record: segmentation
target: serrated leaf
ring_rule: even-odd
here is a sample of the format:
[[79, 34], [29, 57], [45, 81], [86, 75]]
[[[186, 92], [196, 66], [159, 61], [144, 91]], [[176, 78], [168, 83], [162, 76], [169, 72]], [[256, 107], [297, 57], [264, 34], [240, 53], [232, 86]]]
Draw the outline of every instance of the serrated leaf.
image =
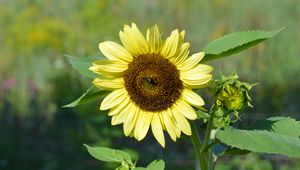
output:
[[162, 160], [155, 160], [152, 162], [147, 166], [147, 170], [164, 170], [165, 166], [165, 162]]
[[78, 71], [81, 75], [92, 78], [96, 78], [97, 76], [98, 75], [89, 70], [89, 67], [92, 66], [92, 62], [97, 59], [94, 57], [77, 57], [68, 55], [64, 55], [68, 58], [68, 60], [71, 64], [74, 69]]
[[272, 117], [265, 120], [260, 120], [258, 121], [248, 129], [253, 130], [266, 130], [275, 133], [292, 137], [297, 138], [299, 138], [300, 134], [300, 122], [288, 117]]
[[284, 29], [282, 27], [281, 29], [274, 31], [245, 31], [233, 33], [229, 34], [217, 39], [212, 41], [205, 46], [204, 51], [206, 55], [205, 56], [202, 61], [203, 62], [204, 62], [222, 57], [228, 56], [242, 51], [255, 45], [274, 36], [278, 33]]
[[263, 130], [244, 130], [236, 129], [228, 127], [223, 130], [219, 130], [216, 135], [216, 136], [221, 142], [226, 144], [243, 150], [247, 150], [255, 152], [274, 154], [280, 154], [285, 155], [291, 157], [300, 157], [300, 139], [278, 134]]
[[95, 158], [102, 161], [109, 162], [121, 163], [124, 161], [132, 165], [133, 164], [132, 160], [129, 155], [129, 154], [120, 150], [112, 149], [104, 147], [91, 147], [85, 144], [84, 145], [87, 149], [90, 154], [91, 155]]
[[63, 106], [64, 107], [69, 107], [67, 108], [74, 107], [75, 107], [79, 105], [85, 104], [94, 100], [98, 99], [102, 96], [106, 95], [109, 92], [105, 91], [104, 91], [93, 86], [91, 87], [77, 99], [74, 101], [68, 104]]

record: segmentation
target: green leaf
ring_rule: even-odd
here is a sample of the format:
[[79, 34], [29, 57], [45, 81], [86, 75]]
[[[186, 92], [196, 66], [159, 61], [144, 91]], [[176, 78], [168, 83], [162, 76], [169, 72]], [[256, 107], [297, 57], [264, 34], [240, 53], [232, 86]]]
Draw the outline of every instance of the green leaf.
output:
[[300, 122], [288, 117], [272, 117], [265, 120], [260, 120], [250, 127], [250, 130], [266, 130], [271, 132], [288, 136], [292, 137], [299, 138], [300, 134]]
[[117, 170], [131, 170], [127, 167], [121, 166], [116, 169]]
[[132, 160], [129, 155], [125, 152], [119, 150], [107, 148], [105, 147], [91, 147], [85, 144], [84, 145], [87, 149], [90, 154], [91, 155], [95, 158], [102, 161], [108, 162], [121, 163], [125, 161], [126, 163], [133, 164]]
[[243, 150], [247, 150], [255, 152], [274, 154], [280, 154], [292, 157], [300, 157], [300, 138], [294, 138], [280, 134], [278, 134], [263, 130], [244, 130], [236, 129], [228, 127], [223, 130], [219, 130], [216, 135], [216, 136], [221, 142], [226, 144]]
[[228, 56], [242, 51], [255, 45], [274, 36], [278, 33], [284, 29], [282, 27], [281, 29], [274, 31], [246, 31], [234, 33], [229, 34], [215, 40], [214, 40], [206, 45], [204, 49], [205, 54], [206, 54], [202, 61], [203, 62], [204, 62], [222, 57]]
[[164, 170], [165, 166], [165, 162], [162, 160], [155, 160], [152, 162], [147, 166], [147, 170]]
[[151, 162], [146, 168], [142, 167], [137, 167], [133, 169], [135, 170], [164, 170], [165, 166], [165, 162], [162, 160], [155, 160]]
[[92, 66], [92, 62], [98, 58], [92, 57], [78, 57], [67, 55], [65, 55], [68, 59], [74, 69], [78, 71], [81, 75], [86, 76], [92, 78], [96, 78], [97, 76], [98, 75], [89, 70], [89, 67]]
[[243, 150], [233, 147], [234, 148], [230, 148], [226, 150], [224, 154], [237, 155], [244, 155], [249, 153], [251, 151], [247, 150]]
[[98, 99], [103, 96], [107, 94], [109, 92], [105, 91], [104, 91], [93, 86], [91, 87], [77, 99], [74, 101], [68, 104], [63, 106], [64, 107], [68, 107], [68, 108], [72, 107], [76, 107], [76, 106], [88, 103], [94, 100]]

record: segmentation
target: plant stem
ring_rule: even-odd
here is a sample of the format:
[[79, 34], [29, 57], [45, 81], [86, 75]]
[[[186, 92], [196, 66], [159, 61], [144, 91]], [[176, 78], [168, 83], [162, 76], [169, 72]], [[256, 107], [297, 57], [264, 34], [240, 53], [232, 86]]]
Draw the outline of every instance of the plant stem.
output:
[[208, 152], [209, 150], [210, 149], [214, 147], [215, 145], [219, 143], [219, 141], [217, 140], [215, 140], [213, 141], [204, 148], [203, 152]]
[[193, 121], [191, 124], [192, 135], [191, 138], [193, 143], [194, 149], [196, 153], [199, 160], [200, 165], [201, 169], [202, 170], [207, 170], [207, 160], [206, 156], [201, 153], [201, 151], [203, 147], [200, 140], [196, 126], [195, 122]]
[[205, 136], [204, 139], [203, 145], [201, 149], [201, 153], [203, 153], [208, 144], [209, 141], [212, 128], [213, 122], [215, 111], [214, 106], [211, 111], [210, 116], [206, 130]]

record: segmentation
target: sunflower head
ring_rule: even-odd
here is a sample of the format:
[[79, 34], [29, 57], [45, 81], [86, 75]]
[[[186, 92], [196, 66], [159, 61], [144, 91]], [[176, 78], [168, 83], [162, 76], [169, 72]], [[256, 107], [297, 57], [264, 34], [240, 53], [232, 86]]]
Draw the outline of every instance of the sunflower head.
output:
[[201, 52], [189, 55], [189, 43], [184, 41], [185, 31], [174, 30], [164, 42], [156, 25], [147, 30], [146, 39], [133, 22], [131, 26], [125, 25], [123, 30], [119, 32], [119, 35], [122, 45], [111, 41], [106, 41], [99, 44], [100, 51], [109, 60], [100, 60], [94, 61], [90, 69], [100, 76], [92, 81], [95, 86], [112, 92], [103, 99], [99, 110], [109, 110], [108, 115], [112, 117], [111, 121], [112, 125], [123, 124], [123, 128], [125, 136], [131, 136], [141, 141], [146, 135], [150, 127], [154, 136], [163, 147], [165, 146], [165, 140], [163, 131], [167, 131], [173, 141], [180, 137], [182, 131], [185, 135], [191, 135], [191, 129], [188, 120], [194, 120], [197, 118], [196, 109], [201, 108], [204, 104], [203, 99], [196, 93], [192, 90], [206, 87], [212, 78], [212, 67], [204, 64], [198, 64], [205, 55]]

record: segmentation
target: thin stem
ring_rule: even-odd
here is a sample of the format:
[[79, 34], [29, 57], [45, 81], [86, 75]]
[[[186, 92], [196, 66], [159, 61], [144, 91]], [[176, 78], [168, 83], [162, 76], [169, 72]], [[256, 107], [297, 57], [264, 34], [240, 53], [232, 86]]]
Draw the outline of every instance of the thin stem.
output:
[[215, 111], [214, 107], [215, 109], [214, 105], [212, 109], [211, 108], [210, 116], [207, 127], [205, 135], [203, 144], [201, 152], [204, 152], [204, 150], [207, 146], [209, 141], [212, 128], [213, 122]]
[[208, 152], [209, 150], [210, 149], [214, 147], [215, 145], [219, 143], [219, 141], [217, 140], [215, 140], [213, 141], [204, 148], [203, 152]]
[[214, 160], [212, 151], [209, 151], [207, 155], [208, 155], [208, 168], [209, 170], [213, 170], [214, 169], [213, 165], [214, 167]]
[[206, 156], [201, 153], [202, 147], [203, 147], [200, 140], [196, 126], [195, 122], [193, 121], [191, 124], [192, 135], [191, 138], [193, 143], [194, 149], [196, 153], [200, 163], [201, 170], [207, 170], [207, 161]]

